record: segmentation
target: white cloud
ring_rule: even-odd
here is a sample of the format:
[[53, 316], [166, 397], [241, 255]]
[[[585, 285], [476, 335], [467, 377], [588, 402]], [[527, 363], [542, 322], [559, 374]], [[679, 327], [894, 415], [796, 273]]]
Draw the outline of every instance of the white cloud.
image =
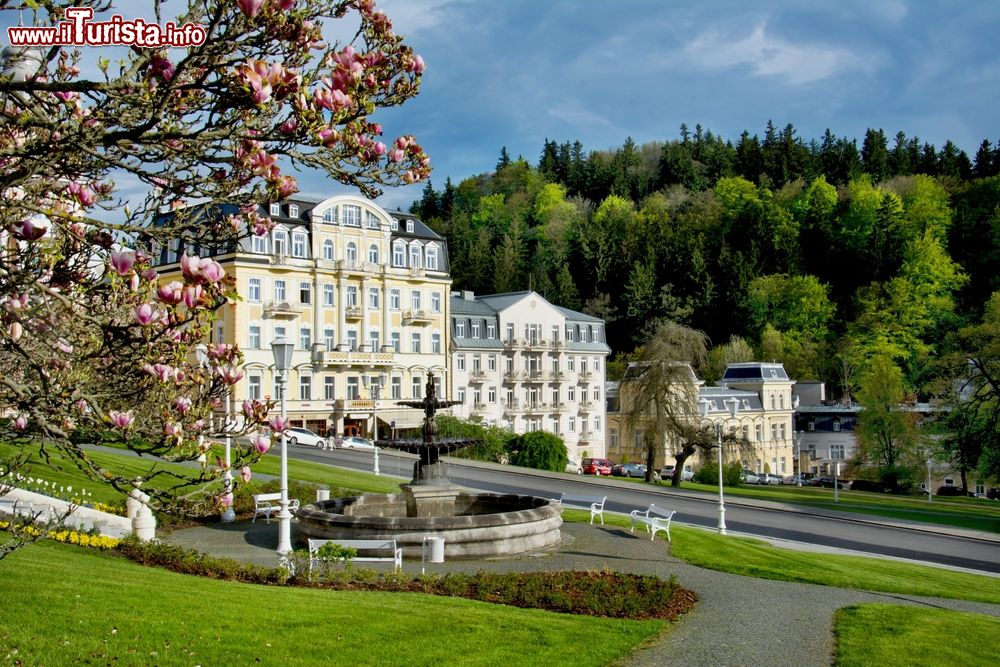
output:
[[410, 0], [382, 0], [377, 3], [377, 7], [385, 12], [392, 22], [394, 31], [407, 36], [411, 36], [419, 32], [431, 30], [448, 21], [449, 14], [447, 10], [448, 6], [453, 4], [453, 0], [424, 0], [417, 2]]
[[850, 69], [869, 70], [876, 64], [873, 60], [863, 60], [846, 49], [816, 44], [794, 44], [767, 34], [764, 23], [759, 23], [747, 37], [733, 41], [731, 35], [718, 32], [705, 32], [686, 45], [683, 50], [694, 65], [716, 70], [725, 70], [741, 65], [748, 65], [753, 73], [759, 76], [770, 76], [783, 78], [792, 84], [804, 84], [825, 79]]

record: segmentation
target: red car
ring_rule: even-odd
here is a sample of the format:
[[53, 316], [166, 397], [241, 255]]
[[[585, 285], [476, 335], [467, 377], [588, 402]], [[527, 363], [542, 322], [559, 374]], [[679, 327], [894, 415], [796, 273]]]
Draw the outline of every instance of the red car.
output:
[[583, 474], [589, 474], [610, 476], [612, 473], [612, 464], [609, 459], [599, 458], [583, 458], [581, 465]]

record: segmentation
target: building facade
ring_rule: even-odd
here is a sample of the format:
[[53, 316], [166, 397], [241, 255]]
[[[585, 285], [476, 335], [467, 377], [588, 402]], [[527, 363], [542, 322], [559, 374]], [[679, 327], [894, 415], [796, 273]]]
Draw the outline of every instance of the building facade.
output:
[[452, 409], [455, 416], [507, 428], [516, 433], [543, 430], [559, 436], [566, 444], [571, 459], [605, 455], [606, 410], [604, 393], [606, 360], [610, 350], [605, 341], [604, 322], [600, 319], [554, 305], [535, 292], [528, 291], [476, 297], [472, 292], [453, 293], [451, 300], [450, 377], [449, 396], [463, 402]]
[[[244, 377], [231, 396], [237, 406], [245, 398], [278, 398], [279, 391], [270, 344], [281, 336], [294, 342], [295, 348], [288, 380], [287, 408], [291, 423], [323, 434], [332, 428], [336, 433], [370, 435], [376, 413], [382, 429], [418, 427], [422, 416], [415, 410], [396, 407], [396, 400], [422, 397], [429, 373], [434, 375], [440, 389], [446, 383], [450, 286], [446, 241], [413, 216], [387, 211], [371, 200], [351, 195], [340, 195], [321, 200], [298, 198], [259, 207], [259, 214], [276, 222], [269, 234], [243, 239], [237, 246], [211, 252], [194, 247], [191, 254], [212, 255], [236, 281], [241, 300], [224, 305], [211, 337], [213, 342], [236, 343], [245, 354]], [[168, 248], [150, 248], [164, 280], [179, 272], [178, 259], [187, 249], [175, 244]], [[382, 392], [370, 390], [373, 383], [378, 384]]]
[[[697, 397], [686, 410], [692, 420], [729, 431], [739, 430], [750, 446], [740, 453], [727, 452], [724, 461], [739, 459], [743, 467], [758, 472], [791, 475], [796, 470], [794, 456], [792, 388], [795, 382], [789, 379], [782, 364], [753, 362], [729, 365], [718, 386], [706, 386], [690, 372], [690, 392], [679, 391], [678, 395]], [[618, 388], [610, 388], [609, 393], [608, 456], [617, 462], [645, 462], [642, 434], [627, 432], [619, 411]], [[654, 455], [654, 464], [657, 468], [677, 463], [674, 454], [679, 444], [670, 433], [662, 436], [663, 445]], [[699, 453], [684, 462], [696, 469], [705, 463]], [[731, 414], [730, 405], [735, 399], [737, 408], [735, 416]], [[701, 413], [703, 403], [707, 408], [707, 416]]]

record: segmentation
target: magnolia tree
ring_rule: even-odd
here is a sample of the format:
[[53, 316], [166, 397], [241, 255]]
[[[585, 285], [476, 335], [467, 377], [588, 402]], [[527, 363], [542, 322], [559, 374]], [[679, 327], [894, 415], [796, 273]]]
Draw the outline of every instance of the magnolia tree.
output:
[[[370, 0], [192, 0], [180, 17], [162, 16], [166, 2], [125, 3], [147, 23], [182, 25], [196, 42], [183, 48], [81, 47], [7, 48], [0, 78], [0, 447], [8, 483], [31, 451], [58, 449], [94, 477], [127, 492], [134, 481], [120, 471], [105, 469], [77, 444], [92, 433], [111, 431], [132, 450], [172, 461], [202, 460], [190, 475], [152, 469], [175, 479], [143, 487], [158, 508], [208, 511], [233, 501], [217, 482], [224, 464], [212, 454], [212, 440], [225, 434], [212, 415], [241, 377], [242, 352], [234, 345], [208, 345], [206, 363], [198, 363], [193, 349], [208, 336], [218, 307], [237, 297], [232, 278], [212, 258], [184, 254], [179, 279], [165, 282], [135, 241], [188, 248], [217, 247], [245, 235], [267, 233], [272, 222], [258, 214], [257, 204], [286, 197], [298, 189], [287, 168], [317, 169], [372, 196], [383, 186], [420, 181], [429, 173], [429, 160], [412, 135], [386, 139], [372, 115], [378, 108], [399, 105], [417, 93], [424, 65]], [[106, 0], [0, 0], [0, 10], [28, 9], [36, 25], [117, 23]], [[245, 433], [285, 430], [266, 402], [244, 402], [239, 427]], [[237, 482], [249, 477], [248, 465], [271, 446], [270, 437], [260, 437], [234, 451]], [[187, 202], [235, 202], [240, 213], [219, 218], [190, 215]], [[105, 54], [92, 69], [84, 65], [83, 55]], [[141, 201], [127, 201], [125, 188], [145, 193]], [[94, 10], [82, 19], [78, 7]]]

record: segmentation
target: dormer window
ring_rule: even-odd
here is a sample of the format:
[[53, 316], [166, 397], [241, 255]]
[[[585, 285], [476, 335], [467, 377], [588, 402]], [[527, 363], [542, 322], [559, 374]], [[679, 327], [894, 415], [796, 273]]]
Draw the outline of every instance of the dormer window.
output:
[[307, 238], [305, 234], [296, 233], [292, 237], [292, 256], [302, 258], [306, 257], [306, 246]]
[[399, 223], [397, 219], [393, 218], [390, 221], [390, 227], [391, 231], [398, 231], [399, 229]]
[[406, 221], [406, 232], [409, 233], [413, 233], [414, 229], [414, 225], [413, 221]]
[[280, 229], [275, 229], [273, 233], [273, 251], [275, 255], [288, 255], [288, 234], [286, 230]]
[[422, 265], [421, 258], [422, 252], [421, 254], [422, 247], [418, 244], [414, 244], [410, 246], [410, 264], [409, 264], [411, 268], [420, 268]]
[[402, 241], [398, 241], [393, 244], [393, 251], [392, 266], [397, 267], [405, 267], [405, 243]]
[[289, 218], [297, 218], [299, 215], [299, 209], [298, 205], [290, 204], [289, 207]]
[[841, 422], [840, 418], [835, 418], [833, 421], [832, 427], [833, 431], [837, 432], [841, 431]]
[[431, 243], [426, 246], [425, 253], [425, 265], [428, 270], [438, 270], [438, 249], [436, 244]]
[[269, 207], [269, 216], [280, 216], [280, 204], [276, 203], [271, 203]]

